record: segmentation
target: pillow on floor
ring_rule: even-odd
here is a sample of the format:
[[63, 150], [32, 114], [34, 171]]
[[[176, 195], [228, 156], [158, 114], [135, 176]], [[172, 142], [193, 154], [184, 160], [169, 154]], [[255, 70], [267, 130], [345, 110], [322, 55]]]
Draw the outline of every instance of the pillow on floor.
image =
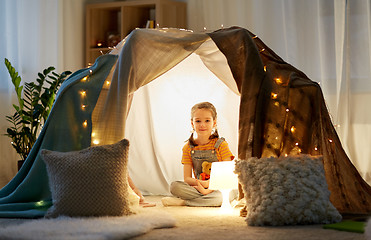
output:
[[251, 158], [247, 160], [239, 160], [236, 164], [236, 172], [245, 194], [247, 211], [246, 221], [248, 225], [255, 226], [271, 225], [275, 226], [282, 225], [311, 224], [324, 224], [338, 222], [343, 218], [332, 204], [329, 199], [330, 194], [325, 177], [321, 156], [314, 157], [302, 154], [301, 155], [276, 158], [272, 157], [268, 158]]
[[129, 144], [128, 140], [124, 139], [116, 144], [90, 147], [80, 151], [64, 152], [59, 152], [42, 149], [40, 154], [46, 165], [53, 202], [53, 206], [48, 210], [45, 217], [56, 217], [61, 215], [70, 216], [118, 216], [131, 214], [128, 201], [127, 165]]

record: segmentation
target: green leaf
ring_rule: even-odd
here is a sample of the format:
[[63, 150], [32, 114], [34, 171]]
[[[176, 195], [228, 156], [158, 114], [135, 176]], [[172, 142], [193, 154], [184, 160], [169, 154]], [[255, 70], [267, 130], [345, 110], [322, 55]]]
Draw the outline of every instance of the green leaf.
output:
[[14, 84], [16, 87], [20, 87], [19, 86], [21, 82], [21, 78], [18, 76], [17, 75], [14, 79]]
[[21, 86], [21, 78], [13, 67], [8, 59], [5, 59], [5, 63], [12, 81], [18, 99], [19, 105], [13, 104], [15, 111], [14, 116], [6, 116], [6, 120], [12, 125], [7, 130], [7, 135], [11, 138], [13, 142], [12, 146], [23, 159], [26, 158], [36, 140], [38, 132], [41, 122], [46, 120], [49, 115], [50, 111], [55, 99], [55, 94], [65, 79], [72, 72], [66, 71], [60, 75], [54, 72], [55, 68], [51, 66], [38, 73], [36, 80], [25, 84]]

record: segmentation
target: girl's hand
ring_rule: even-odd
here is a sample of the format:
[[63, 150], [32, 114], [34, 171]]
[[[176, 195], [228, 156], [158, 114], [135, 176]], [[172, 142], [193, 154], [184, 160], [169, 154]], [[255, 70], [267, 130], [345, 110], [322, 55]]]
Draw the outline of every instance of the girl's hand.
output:
[[196, 190], [200, 192], [201, 194], [206, 195], [214, 191], [209, 189], [204, 188], [204, 186], [199, 182], [201, 181], [197, 181], [197, 185], [193, 186]]
[[198, 180], [198, 181], [206, 190], [209, 186], [209, 180]]

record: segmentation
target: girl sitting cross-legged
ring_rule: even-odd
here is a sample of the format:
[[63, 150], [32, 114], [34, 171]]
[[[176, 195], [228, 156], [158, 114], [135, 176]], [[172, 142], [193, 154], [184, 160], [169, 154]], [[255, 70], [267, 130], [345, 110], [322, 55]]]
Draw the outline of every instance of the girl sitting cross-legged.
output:
[[[223, 161], [232, 161], [234, 157], [229, 148], [227, 143], [224, 138], [220, 138], [216, 129], [217, 123], [217, 113], [215, 108], [210, 102], [202, 102], [193, 106], [191, 110], [191, 124], [194, 131], [183, 148], [182, 160], [184, 175], [184, 181], [176, 181], [171, 183], [170, 188], [170, 192], [176, 197], [165, 197], [161, 199], [164, 206], [181, 206], [181, 205], [206, 207], [207, 206], [214, 207], [221, 206], [223, 198], [221, 192], [217, 190], [209, 190], [210, 166], [212, 162]], [[193, 136], [196, 131], [196, 137]], [[195, 177], [192, 176], [192, 170], [194, 175]]]

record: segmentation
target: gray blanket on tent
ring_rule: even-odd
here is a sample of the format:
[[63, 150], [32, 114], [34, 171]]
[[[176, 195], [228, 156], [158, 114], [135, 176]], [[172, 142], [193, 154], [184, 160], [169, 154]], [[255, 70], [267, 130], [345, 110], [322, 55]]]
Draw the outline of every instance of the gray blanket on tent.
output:
[[[297, 140], [300, 139], [300, 153], [324, 156], [324, 167], [333, 205], [341, 212], [371, 213], [371, 188], [363, 180], [344, 152], [329, 117], [320, 87], [303, 73], [285, 62], [271, 50], [258, 38], [245, 29], [234, 27], [207, 34], [173, 30], [153, 30], [137, 29], [130, 34], [118, 55], [106, 55], [99, 57], [92, 67], [75, 72], [61, 87], [49, 117], [38, 139], [20, 171], [0, 192], [0, 217], [17, 217], [32, 218], [44, 216], [45, 212], [52, 204], [46, 169], [39, 153], [42, 148], [66, 152], [90, 147], [92, 130], [101, 135], [100, 144], [108, 144], [116, 142], [124, 137], [126, 116], [129, 110], [133, 92], [170, 69], [197, 49], [202, 43], [211, 38], [226, 58], [241, 96], [239, 130], [238, 157], [243, 160], [251, 157], [278, 156], [291, 153], [297, 146]], [[90, 92], [84, 112], [80, 111], [81, 107], [79, 91], [82, 87]], [[290, 122], [296, 125], [296, 137], [290, 135]], [[111, 79], [110, 87], [104, 86], [106, 79]], [[87, 120], [87, 128], [80, 125]], [[281, 94], [272, 98], [272, 92]], [[90, 81], [84, 80], [87, 75]]]

